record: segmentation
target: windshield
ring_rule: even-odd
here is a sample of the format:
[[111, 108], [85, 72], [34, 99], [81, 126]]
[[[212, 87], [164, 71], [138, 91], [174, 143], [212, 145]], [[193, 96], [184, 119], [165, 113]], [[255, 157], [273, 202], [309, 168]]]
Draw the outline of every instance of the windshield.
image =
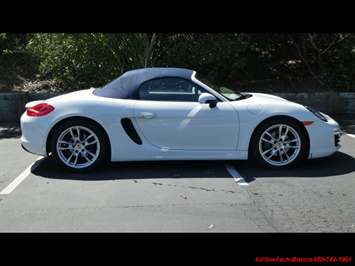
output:
[[226, 98], [231, 101], [233, 101], [245, 98], [243, 94], [240, 93], [226, 87], [213, 80], [210, 78], [198, 73], [196, 73], [195, 78], [206, 85]]

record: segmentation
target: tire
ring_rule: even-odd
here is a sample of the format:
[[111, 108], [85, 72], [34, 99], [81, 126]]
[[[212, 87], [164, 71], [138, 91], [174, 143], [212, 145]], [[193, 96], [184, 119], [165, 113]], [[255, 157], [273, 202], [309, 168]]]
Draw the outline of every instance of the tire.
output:
[[108, 158], [110, 149], [108, 140], [102, 129], [96, 123], [86, 120], [70, 120], [61, 124], [54, 132], [51, 139], [50, 144], [53, 160], [60, 166], [69, 171], [77, 173], [92, 171], [100, 167]]
[[288, 118], [274, 118], [260, 125], [256, 130], [251, 143], [251, 152], [257, 163], [264, 167], [275, 169], [284, 169], [296, 166], [299, 162], [305, 158], [308, 144], [305, 131], [300, 124], [295, 121]]

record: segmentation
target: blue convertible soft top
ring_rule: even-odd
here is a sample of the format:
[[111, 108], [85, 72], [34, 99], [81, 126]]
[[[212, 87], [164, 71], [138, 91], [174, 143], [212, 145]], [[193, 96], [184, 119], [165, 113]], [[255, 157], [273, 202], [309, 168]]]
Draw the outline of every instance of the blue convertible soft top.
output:
[[139, 99], [139, 86], [143, 83], [149, 80], [157, 78], [170, 77], [178, 77], [190, 80], [194, 70], [185, 69], [181, 68], [165, 67], [159, 67], [157, 68], [145, 68], [128, 71], [121, 75], [121, 76], [102, 87], [95, 90], [94, 93], [95, 95], [103, 97], [123, 99]]

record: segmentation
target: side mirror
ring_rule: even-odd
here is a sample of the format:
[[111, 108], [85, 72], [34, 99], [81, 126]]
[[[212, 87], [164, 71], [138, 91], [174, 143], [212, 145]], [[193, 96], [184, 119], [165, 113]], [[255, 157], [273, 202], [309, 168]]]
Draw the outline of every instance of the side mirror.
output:
[[198, 100], [200, 104], [209, 104], [209, 107], [212, 108], [216, 107], [216, 106], [218, 102], [217, 98], [211, 94], [207, 93], [203, 93], [199, 96]]

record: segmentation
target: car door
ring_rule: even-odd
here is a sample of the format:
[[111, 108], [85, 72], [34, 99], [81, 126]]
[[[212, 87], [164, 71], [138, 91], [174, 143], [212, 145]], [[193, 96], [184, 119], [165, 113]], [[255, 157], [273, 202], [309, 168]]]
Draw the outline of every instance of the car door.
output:
[[139, 129], [146, 139], [153, 145], [159, 148], [164, 149], [203, 150], [235, 150], [237, 146], [239, 127], [238, 115], [235, 109], [227, 102], [218, 102], [217, 106], [212, 108], [207, 104], [202, 104], [197, 101], [199, 94], [205, 90], [190, 81], [174, 78], [151, 81], [141, 86], [141, 99], [136, 102], [134, 106], [134, 117]]

